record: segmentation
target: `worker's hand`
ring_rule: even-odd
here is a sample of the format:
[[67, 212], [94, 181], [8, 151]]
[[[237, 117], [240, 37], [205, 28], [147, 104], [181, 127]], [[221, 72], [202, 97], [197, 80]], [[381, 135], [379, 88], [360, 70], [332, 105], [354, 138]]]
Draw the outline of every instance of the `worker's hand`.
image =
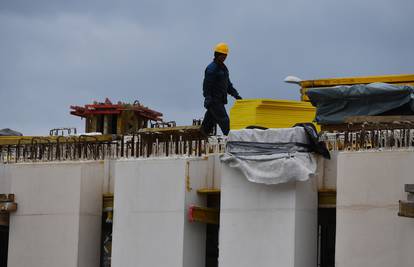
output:
[[236, 98], [234, 99], [240, 100], [243, 98], [239, 95], [238, 95], [234, 97]]

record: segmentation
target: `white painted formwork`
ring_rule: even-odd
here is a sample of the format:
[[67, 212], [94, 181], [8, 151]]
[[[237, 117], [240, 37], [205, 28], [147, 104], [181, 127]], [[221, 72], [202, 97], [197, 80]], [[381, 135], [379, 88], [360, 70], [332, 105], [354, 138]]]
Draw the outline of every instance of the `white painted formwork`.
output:
[[114, 217], [112, 251], [112, 267], [142, 266], [161, 267], [185, 267], [204, 266], [205, 260], [205, 242], [206, 225], [199, 223], [189, 223], [187, 215], [189, 205], [196, 205], [205, 206], [206, 202], [205, 196], [199, 196], [195, 190], [207, 186], [211, 187], [218, 184], [217, 180], [219, 169], [214, 168], [214, 163], [219, 161], [216, 156], [208, 158], [164, 158], [124, 160], [116, 162], [115, 169]]
[[222, 165], [221, 190], [220, 231], [219, 244], [219, 267], [249, 267], [253, 266], [268, 267], [311, 267], [317, 265], [317, 176], [303, 182], [295, 182], [276, 185], [269, 185], [250, 183], [239, 170], [231, 168], [224, 164]]
[[336, 267], [412, 267], [414, 260], [414, 219], [398, 217], [398, 201], [408, 199], [404, 189], [404, 184], [414, 184], [413, 168], [414, 164], [414, 151], [371, 151], [369, 152], [343, 152], [338, 155], [337, 196], [337, 220], [336, 243]]
[[102, 192], [104, 177], [103, 162], [89, 162], [39, 163], [9, 164], [5, 165], [4, 175], [10, 183], [9, 193], [14, 193], [18, 204], [17, 212], [11, 213], [10, 220], [8, 266], [13, 267], [29, 266], [34, 267], [81, 267], [99, 266], [100, 254], [100, 244], [102, 205]]

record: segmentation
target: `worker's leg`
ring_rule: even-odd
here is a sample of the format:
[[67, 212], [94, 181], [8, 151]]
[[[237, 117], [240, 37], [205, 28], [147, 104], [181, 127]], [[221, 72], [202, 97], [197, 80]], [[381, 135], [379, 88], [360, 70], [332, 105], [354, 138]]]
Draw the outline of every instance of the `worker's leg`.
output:
[[215, 119], [214, 118], [211, 113], [207, 110], [204, 116], [204, 118], [202, 124], [202, 132], [207, 135], [211, 134], [216, 123]]
[[217, 124], [219, 124], [220, 127], [224, 135], [228, 135], [230, 128], [230, 123], [229, 118], [225, 109], [224, 104], [214, 104], [209, 107], [209, 111], [212, 116]]

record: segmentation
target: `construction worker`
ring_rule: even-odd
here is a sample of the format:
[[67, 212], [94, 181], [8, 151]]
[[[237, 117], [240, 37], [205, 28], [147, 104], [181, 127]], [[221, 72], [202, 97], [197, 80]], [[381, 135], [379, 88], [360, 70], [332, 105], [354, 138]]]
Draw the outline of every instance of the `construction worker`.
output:
[[205, 71], [205, 75], [203, 85], [204, 106], [207, 110], [202, 123], [201, 132], [206, 135], [210, 134], [217, 123], [220, 127], [224, 135], [228, 135], [230, 128], [229, 118], [224, 105], [227, 104], [227, 94], [229, 94], [236, 99], [242, 99], [237, 90], [233, 86], [229, 78], [229, 71], [224, 63], [229, 51], [228, 45], [224, 43], [218, 43], [214, 50], [214, 61], [208, 65]]

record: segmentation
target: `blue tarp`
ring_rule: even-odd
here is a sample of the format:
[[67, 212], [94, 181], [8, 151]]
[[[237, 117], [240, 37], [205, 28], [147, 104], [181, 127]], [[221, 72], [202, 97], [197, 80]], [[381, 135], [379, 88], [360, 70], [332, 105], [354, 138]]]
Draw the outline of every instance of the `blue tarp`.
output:
[[339, 86], [326, 88], [316, 88], [308, 89], [307, 94], [312, 104], [317, 109], [316, 114], [315, 121], [321, 124], [337, 124], [344, 123], [345, 118], [352, 116], [387, 115], [410, 115], [414, 114], [414, 87], [408, 86], [400, 86], [383, 83], [373, 83], [365, 85]]

